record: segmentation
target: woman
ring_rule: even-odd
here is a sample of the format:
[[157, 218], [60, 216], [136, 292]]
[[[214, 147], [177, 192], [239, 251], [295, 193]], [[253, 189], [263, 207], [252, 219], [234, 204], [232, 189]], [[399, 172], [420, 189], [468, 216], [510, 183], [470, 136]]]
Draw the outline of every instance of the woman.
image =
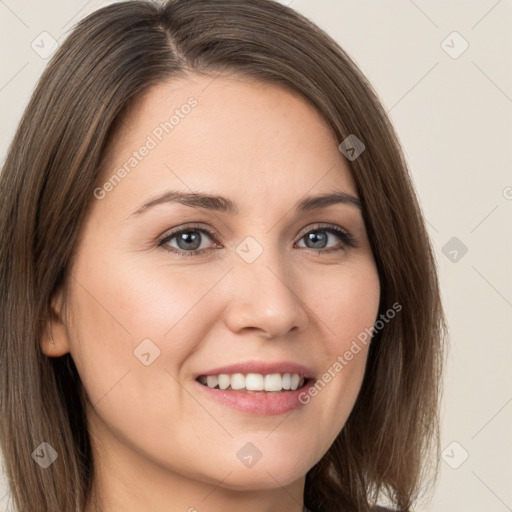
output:
[[439, 386], [445, 325], [431, 247], [399, 143], [374, 91], [353, 62], [328, 35], [295, 11], [269, 0], [171, 0], [162, 5], [137, 0], [105, 7], [82, 20], [50, 61], [25, 112], [2, 170], [0, 270], [2, 292], [1, 379], [1, 445], [17, 511], [222, 511], [343, 512], [374, 510], [381, 498], [394, 509], [407, 510], [417, 502], [429, 471], [437, 469]]

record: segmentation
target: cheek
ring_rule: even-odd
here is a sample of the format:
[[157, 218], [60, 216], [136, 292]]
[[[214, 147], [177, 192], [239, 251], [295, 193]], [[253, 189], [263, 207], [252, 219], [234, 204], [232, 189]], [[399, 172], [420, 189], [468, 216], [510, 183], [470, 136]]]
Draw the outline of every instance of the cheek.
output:
[[[128, 371], [137, 371], [145, 367], [167, 369], [175, 375], [182, 364], [206, 336], [209, 329], [209, 319], [220, 316], [208, 294], [225, 272], [209, 269], [207, 274], [200, 271], [166, 267], [156, 268], [138, 263], [136, 258], [122, 260], [92, 251], [83, 250], [73, 273], [71, 300], [71, 353], [93, 402], [108, 390]], [[141, 381], [141, 387], [154, 385], [147, 375]]]
[[332, 272], [316, 279], [314, 283], [310, 285], [309, 292], [306, 296], [306, 301], [319, 319], [319, 323], [324, 332], [325, 350], [332, 356], [348, 349], [352, 340], [356, 339], [358, 335], [373, 326], [377, 317], [380, 298], [380, 286], [379, 277], [373, 259], [368, 258], [355, 265], [347, 265], [338, 272]]
[[302, 399], [308, 403], [319, 423], [324, 425], [324, 438], [315, 441], [322, 443], [318, 451], [327, 450], [341, 430], [348, 418], [357, 398], [364, 376], [365, 368], [371, 337], [371, 330], [377, 318], [380, 296], [380, 285], [377, 271], [372, 259], [363, 265], [344, 268], [336, 279], [324, 279], [322, 288], [315, 286], [311, 294], [311, 303], [315, 305], [314, 310], [324, 334], [323, 355], [325, 362], [322, 374], [318, 376], [316, 385]]
[[[179, 275], [179, 271], [164, 270], [138, 271], [131, 265], [111, 265], [95, 264], [92, 257], [83, 266], [77, 265], [71, 290], [70, 325], [71, 353], [92, 407], [89, 411], [95, 431], [115, 433], [116, 437], [133, 446], [144, 446], [148, 453], [162, 455], [162, 463], [172, 459], [170, 446], [163, 449], [161, 439], [173, 439], [177, 447], [186, 447], [197, 443], [196, 437], [207, 439], [212, 425], [205, 421], [204, 409], [185, 392], [179, 380], [184, 363], [206, 336], [209, 328], [209, 318], [218, 316], [211, 299], [201, 300], [221, 277], [210, 274], [203, 280], [197, 273], [187, 281]], [[192, 428], [181, 428], [186, 424], [199, 426]]]

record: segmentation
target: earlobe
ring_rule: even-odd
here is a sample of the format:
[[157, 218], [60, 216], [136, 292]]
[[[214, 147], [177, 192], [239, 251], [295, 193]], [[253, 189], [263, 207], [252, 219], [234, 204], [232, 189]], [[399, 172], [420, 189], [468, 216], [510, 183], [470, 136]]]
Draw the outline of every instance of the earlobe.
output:
[[52, 296], [48, 309], [48, 318], [46, 331], [41, 342], [41, 350], [49, 357], [59, 357], [69, 352], [68, 332], [66, 326], [64, 314], [64, 295], [62, 287]]
[[41, 349], [46, 356], [50, 357], [58, 357], [64, 354], [61, 347], [60, 343], [57, 343], [53, 337], [52, 328], [52, 323], [49, 319], [47, 323], [48, 327], [46, 331], [48, 331], [43, 334], [43, 338], [41, 342]]
[[63, 347], [59, 339], [58, 343], [53, 337], [52, 330], [52, 326], [50, 321], [48, 321], [48, 327], [47, 332], [44, 333], [43, 338], [41, 342], [41, 349], [43, 353], [49, 357], [59, 357], [65, 354], [68, 350], [63, 350]]

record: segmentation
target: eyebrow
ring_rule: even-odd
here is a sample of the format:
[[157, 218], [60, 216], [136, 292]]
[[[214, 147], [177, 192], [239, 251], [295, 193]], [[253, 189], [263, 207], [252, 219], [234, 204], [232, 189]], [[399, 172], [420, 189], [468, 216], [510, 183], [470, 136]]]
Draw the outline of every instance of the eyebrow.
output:
[[[192, 207], [225, 213], [232, 215], [237, 215], [240, 210], [238, 204], [230, 199], [217, 195], [213, 195], [196, 192], [186, 192], [170, 190], [159, 196], [147, 202], [131, 214], [138, 215], [159, 204], [166, 203], [177, 203]], [[334, 204], [345, 204], [356, 208], [362, 211], [362, 205], [360, 200], [356, 196], [340, 191], [337, 192], [314, 196], [310, 196], [298, 202], [295, 207], [297, 213], [302, 213], [317, 209], [325, 208]]]

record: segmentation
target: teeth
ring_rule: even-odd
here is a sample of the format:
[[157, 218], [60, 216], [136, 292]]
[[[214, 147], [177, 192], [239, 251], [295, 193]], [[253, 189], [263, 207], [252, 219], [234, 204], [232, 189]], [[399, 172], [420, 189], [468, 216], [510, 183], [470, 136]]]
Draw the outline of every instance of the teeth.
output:
[[292, 374], [291, 377], [291, 388], [292, 390], [296, 390], [298, 388], [300, 381], [300, 376], [297, 374]]
[[218, 377], [216, 376], [207, 376], [206, 379], [206, 383], [208, 386], [209, 387], [213, 388], [217, 386], [218, 384]]
[[292, 374], [288, 373], [282, 374], [277, 373], [264, 375], [263, 374], [251, 373], [245, 375], [240, 373], [230, 375], [228, 374], [211, 375], [206, 377], [202, 376], [199, 380], [202, 384], [206, 385], [211, 388], [217, 388], [224, 390], [229, 388], [235, 390], [260, 391], [279, 392], [285, 390], [296, 390], [304, 385], [305, 378], [296, 373]]
[[265, 375], [265, 382], [264, 386], [266, 391], [280, 391], [283, 389], [282, 382], [282, 378], [280, 374], [276, 372], [276, 374]]
[[231, 380], [229, 375], [225, 374], [220, 374], [218, 377], [218, 385], [221, 390], [227, 389], [230, 385]]
[[246, 378], [243, 374], [239, 373], [232, 375], [230, 380], [231, 388], [235, 390], [241, 389], [245, 388], [246, 384]]
[[245, 388], [250, 391], [260, 391], [264, 390], [264, 379], [263, 375], [251, 373], [246, 375], [245, 380]]

